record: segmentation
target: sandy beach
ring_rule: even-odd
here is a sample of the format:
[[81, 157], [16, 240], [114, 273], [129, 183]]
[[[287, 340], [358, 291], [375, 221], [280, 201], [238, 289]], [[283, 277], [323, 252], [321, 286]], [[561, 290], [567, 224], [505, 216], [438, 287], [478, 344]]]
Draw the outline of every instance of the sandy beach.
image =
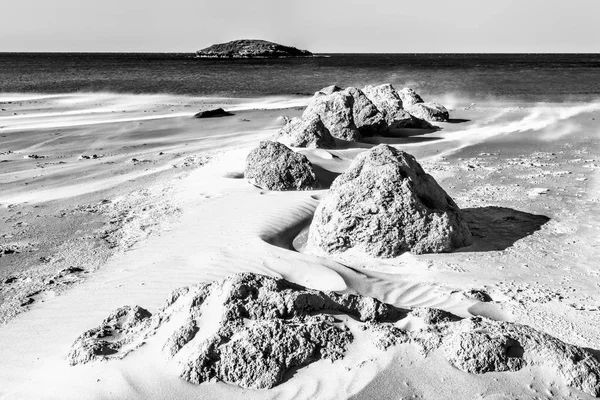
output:
[[[594, 398], [569, 386], [549, 367], [527, 366], [517, 372], [466, 373], [451, 366], [439, 353], [424, 354], [411, 344], [377, 348], [357, 321], [346, 315], [337, 316], [355, 336], [343, 360], [319, 360], [289, 373], [281, 384], [269, 390], [246, 389], [219, 381], [193, 385], [179, 378], [176, 368], [160, 357], [160, 333], [123, 359], [69, 366], [66, 358], [75, 339], [122, 305], [139, 305], [155, 313], [173, 289], [224, 278], [238, 272], [252, 272], [291, 281], [308, 288], [369, 296], [401, 308], [435, 307], [465, 318], [476, 316], [526, 325], [600, 356], [600, 219], [600, 102], [574, 103], [476, 102], [460, 97], [442, 99], [452, 116], [435, 131], [407, 129], [390, 137], [371, 137], [360, 143], [341, 143], [333, 150], [296, 148], [313, 163], [322, 186], [321, 190], [276, 192], [264, 190], [243, 179], [246, 156], [261, 141], [274, 135], [285, 123], [281, 116], [298, 117], [309, 102], [309, 96], [229, 99], [167, 95], [79, 94], [61, 95], [0, 95], [0, 383], [0, 399], [159, 399], [234, 398], [281, 399], [392, 398], [481, 399]], [[348, 168], [357, 155], [383, 142], [413, 155], [464, 211], [474, 244], [450, 253], [416, 255], [407, 253], [395, 258], [380, 259], [348, 253], [325, 258], [311, 254], [305, 247], [308, 228], [316, 208], [332, 181]], [[192, 118], [199, 108], [222, 107], [236, 115], [211, 119]], [[401, 320], [396, 326], [409, 330], [419, 329], [419, 323]], [[471, 295], [473, 290], [485, 292], [492, 300], [483, 302]]]

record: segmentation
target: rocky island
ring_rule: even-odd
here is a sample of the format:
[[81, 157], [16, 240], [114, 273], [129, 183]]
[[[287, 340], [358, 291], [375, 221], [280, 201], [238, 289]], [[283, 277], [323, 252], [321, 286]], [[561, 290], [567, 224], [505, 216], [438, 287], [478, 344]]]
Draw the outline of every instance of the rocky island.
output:
[[196, 56], [200, 58], [279, 58], [302, 57], [313, 57], [312, 53], [308, 51], [263, 40], [259, 40], [241, 39], [219, 44], [215, 44], [206, 48], [197, 51]]

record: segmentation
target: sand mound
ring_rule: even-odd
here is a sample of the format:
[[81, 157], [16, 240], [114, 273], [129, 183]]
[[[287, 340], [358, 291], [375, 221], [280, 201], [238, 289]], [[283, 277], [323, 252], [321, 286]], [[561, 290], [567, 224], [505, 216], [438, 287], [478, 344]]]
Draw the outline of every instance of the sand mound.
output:
[[296, 153], [281, 143], [269, 141], [262, 141], [259, 146], [250, 152], [246, 159], [245, 178], [254, 180], [257, 185], [265, 189], [272, 190], [309, 190], [317, 187], [318, 181], [310, 161], [302, 154]]
[[394, 257], [406, 251], [417, 253], [446, 252], [470, 244], [471, 236], [461, 211], [455, 203], [430, 175], [426, 174], [413, 156], [386, 145], [380, 145], [357, 156], [347, 171], [337, 178], [316, 209], [309, 233], [308, 246], [312, 252], [339, 253], [352, 248], [375, 257]]

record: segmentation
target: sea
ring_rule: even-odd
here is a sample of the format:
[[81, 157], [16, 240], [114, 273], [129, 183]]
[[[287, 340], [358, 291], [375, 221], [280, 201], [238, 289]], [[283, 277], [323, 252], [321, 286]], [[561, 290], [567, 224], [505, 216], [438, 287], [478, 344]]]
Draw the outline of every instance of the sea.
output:
[[396, 88], [411, 87], [424, 96], [452, 96], [477, 100], [503, 99], [541, 102], [592, 101], [600, 98], [600, 54], [321, 54], [313, 58], [266, 59], [198, 59], [193, 54], [169, 53], [0, 53], [0, 93], [59, 93], [92, 92], [163, 94], [221, 97], [306, 96], [327, 85], [362, 87], [367, 84], [392, 83]]

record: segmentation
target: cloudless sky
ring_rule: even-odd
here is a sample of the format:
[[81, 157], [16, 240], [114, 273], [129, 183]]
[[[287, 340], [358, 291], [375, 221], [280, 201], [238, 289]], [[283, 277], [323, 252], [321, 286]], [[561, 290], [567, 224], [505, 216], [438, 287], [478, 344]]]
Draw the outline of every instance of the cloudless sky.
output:
[[192, 52], [216, 43], [242, 38], [259, 38], [307, 49], [314, 52], [388, 52], [392, 53], [441, 52], [600, 52], [600, 0], [370, 0], [99, 0], [2, 0], [0, 10], [0, 51], [179, 52]]

